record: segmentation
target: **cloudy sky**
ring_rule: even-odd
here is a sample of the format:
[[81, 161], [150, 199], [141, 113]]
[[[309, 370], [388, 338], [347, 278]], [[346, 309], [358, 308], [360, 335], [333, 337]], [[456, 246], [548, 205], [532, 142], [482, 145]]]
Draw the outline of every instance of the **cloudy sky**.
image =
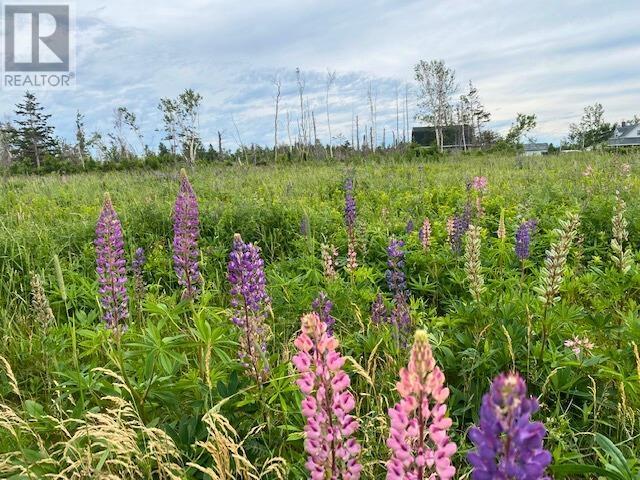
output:
[[[351, 119], [354, 112], [364, 124], [369, 121], [367, 95], [369, 85], [377, 99], [379, 142], [385, 125], [388, 132], [396, 126], [396, 91], [412, 80], [412, 66], [420, 59], [444, 59], [456, 72], [461, 91], [472, 79], [492, 117], [492, 127], [504, 132], [518, 112], [538, 114], [538, 126], [533, 135], [539, 140], [558, 141], [567, 133], [568, 123], [578, 120], [585, 105], [598, 101], [604, 105], [607, 120], [614, 122], [640, 113], [640, 1], [597, 1], [415, 0], [273, 0], [269, 1], [205, 0], [83, 0], [77, 2], [77, 87], [73, 91], [43, 92], [40, 96], [61, 136], [72, 138], [75, 110], [85, 113], [87, 129], [106, 133], [111, 127], [114, 108], [124, 105], [138, 116], [147, 144], [155, 147], [161, 139], [158, 99], [176, 95], [186, 88], [194, 88], [205, 97], [200, 121], [204, 141], [215, 143], [216, 131], [222, 130], [226, 148], [235, 148], [239, 143], [273, 144], [274, 76], [282, 78], [281, 143], [286, 141], [285, 113], [290, 111], [292, 135], [296, 133], [297, 109], [295, 67], [301, 67], [306, 83], [305, 94], [317, 117], [319, 137], [326, 139], [324, 93], [327, 70], [336, 71], [336, 81], [331, 93], [333, 133], [351, 139]], [[20, 92], [0, 92], [0, 116], [9, 119]], [[415, 94], [409, 93], [410, 115], [415, 113]]]

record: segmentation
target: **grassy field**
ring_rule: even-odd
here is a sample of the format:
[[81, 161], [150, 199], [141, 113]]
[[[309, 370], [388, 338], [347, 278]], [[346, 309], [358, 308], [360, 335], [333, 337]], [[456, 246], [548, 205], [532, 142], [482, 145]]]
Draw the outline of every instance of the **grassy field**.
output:
[[[350, 165], [317, 163], [254, 167], [203, 166], [187, 173], [199, 200], [201, 235], [199, 243], [203, 290], [194, 302], [180, 301], [181, 291], [172, 265], [172, 210], [179, 184], [178, 171], [5, 178], [0, 183], [0, 361], [0, 478], [247, 478], [306, 478], [301, 397], [291, 360], [301, 318], [321, 291], [333, 302], [334, 329], [355, 396], [363, 479], [384, 478], [389, 451], [385, 444], [389, 432], [387, 411], [397, 400], [398, 370], [407, 363], [411, 337], [390, 324], [371, 322], [371, 306], [380, 292], [388, 305], [393, 300], [385, 279], [389, 238], [403, 239], [412, 330], [425, 329], [451, 392], [447, 410], [454, 423], [450, 432], [459, 449], [452, 461], [464, 479], [470, 472], [465, 453], [472, 447], [466, 432], [477, 422], [480, 402], [495, 375], [517, 369], [542, 407], [535, 417], [546, 425], [545, 447], [553, 454], [552, 471], [557, 477], [639, 479], [640, 419], [640, 272], [638, 268], [640, 237], [640, 156], [589, 155], [525, 158], [491, 156], [455, 157], [429, 162], [378, 162], [374, 157]], [[269, 297], [268, 380], [257, 386], [237, 359], [239, 332], [231, 320], [227, 264], [235, 232], [262, 249]], [[127, 331], [119, 337], [102, 325], [94, 246], [96, 222], [107, 190], [122, 223], [128, 264], [137, 248], [145, 248], [144, 295], [135, 296], [130, 278], [130, 315]], [[447, 220], [463, 212], [468, 201], [473, 212], [471, 223], [480, 227], [480, 272], [485, 286], [476, 300], [471, 292], [464, 242], [459, 255], [447, 241]], [[546, 305], [539, 299], [548, 249], [559, 241], [561, 222], [574, 212], [581, 222], [571, 244], [557, 299]], [[625, 203], [631, 269], [620, 269], [610, 245], [617, 190]], [[357, 210], [357, 270], [345, 269], [348, 240], [344, 220], [344, 181], [352, 177]], [[521, 263], [514, 251], [516, 229], [527, 219], [537, 219], [529, 258]], [[34, 307], [30, 271], [39, 274], [55, 318], [47, 322]], [[325, 278], [320, 244], [334, 244], [339, 252], [336, 279]], [[489, 180], [481, 199], [482, 215], [477, 210], [478, 192], [465, 186], [477, 175]], [[417, 231], [428, 216], [432, 231], [430, 248], [424, 250]], [[501, 213], [506, 227], [506, 239], [497, 237]], [[564, 343], [577, 338], [584, 343], [579, 352]]]

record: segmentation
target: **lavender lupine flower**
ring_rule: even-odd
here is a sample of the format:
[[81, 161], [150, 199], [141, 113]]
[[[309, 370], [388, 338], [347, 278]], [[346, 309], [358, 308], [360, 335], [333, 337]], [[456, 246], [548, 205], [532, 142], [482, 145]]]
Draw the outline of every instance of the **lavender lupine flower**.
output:
[[405, 253], [403, 249], [404, 241], [392, 238], [387, 249], [388, 257], [388, 268], [385, 273], [385, 276], [389, 290], [394, 294], [406, 291], [406, 277], [404, 271], [404, 259]]
[[431, 226], [429, 218], [425, 218], [423, 222], [422, 228], [420, 229], [419, 236], [424, 252], [429, 249], [431, 241]]
[[537, 220], [533, 219], [524, 222], [520, 225], [516, 233], [515, 251], [518, 258], [523, 261], [530, 257], [530, 246], [531, 236], [535, 231], [537, 224]]
[[333, 304], [325, 292], [320, 292], [316, 299], [312, 303], [312, 309], [327, 326], [327, 333], [331, 336], [333, 333], [333, 326], [336, 320], [331, 314], [333, 308]]
[[96, 269], [98, 276], [100, 301], [103, 311], [103, 318], [108, 327], [115, 330], [126, 327], [125, 323], [129, 316], [128, 304], [129, 300], [126, 288], [126, 262], [124, 254], [124, 243], [122, 227], [109, 195], [105, 193], [103, 207], [97, 222], [95, 246], [96, 250]]
[[453, 220], [453, 231], [451, 237], [451, 248], [455, 253], [460, 254], [462, 250], [462, 240], [469, 227], [470, 223], [470, 214], [467, 213], [467, 209], [465, 206], [465, 212], [461, 215], [456, 215]]
[[385, 323], [388, 319], [388, 313], [387, 308], [384, 302], [384, 299], [381, 293], [378, 293], [375, 300], [372, 305], [371, 312], [371, 319], [374, 324], [380, 324]]
[[347, 231], [348, 243], [347, 265], [347, 269], [352, 272], [357, 268], [356, 237], [356, 203], [353, 194], [353, 179], [348, 178], [345, 183], [345, 222]]
[[268, 362], [266, 352], [266, 343], [267, 331], [265, 323], [266, 313], [270, 300], [267, 294], [263, 260], [260, 255], [260, 248], [250, 243], [245, 243], [239, 234], [235, 234], [227, 268], [227, 279], [231, 286], [230, 293], [232, 297], [231, 302], [233, 309], [232, 322], [239, 327], [241, 331], [239, 357], [244, 367], [249, 370], [259, 384], [264, 381], [268, 372]]
[[145, 286], [143, 274], [143, 268], [146, 261], [145, 253], [144, 248], [140, 247], [136, 249], [132, 263], [132, 271], [134, 279], [134, 289], [135, 295], [137, 299], [141, 299], [144, 295], [145, 290]]
[[402, 398], [393, 408], [389, 409], [390, 429], [387, 445], [391, 450], [391, 457], [387, 464], [387, 480], [418, 480], [435, 479], [448, 480], [454, 477], [455, 469], [451, 462], [451, 457], [457, 450], [456, 444], [450, 440], [447, 432], [453, 423], [446, 415], [446, 401], [449, 395], [449, 389], [444, 385], [445, 376], [435, 362], [426, 332], [420, 329], [416, 332], [408, 366], [400, 370], [400, 380], [396, 387]]
[[173, 251], [174, 269], [177, 276], [179, 285], [183, 287], [182, 299], [194, 299], [199, 292], [199, 288], [202, 283], [202, 277], [199, 271], [199, 257], [198, 240], [200, 232], [198, 200], [183, 168], [180, 175], [180, 188], [175, 202], [173, 215], [174, 229]]
[[310, 231], [310, 223], [309, 218], [307, 214], [306, 214], [302, 217], [300, 225], [300, 231], [301, 235], [306, 237], [309, 235]]
[[359, 426], [358, 421], [349, 413], [355, 408], [355, 398], [348, 390], [350, 383], [349, 376], [342, 370], [345, 360], [337, 350], [339, 343], [336, 338], [327, 334], [325, 324], [315, 312], [303, 316], [301, 321], [302, 329], [294, 344], [299, 351], [291, 360], [301, 376], [296, 382], [304, 396], [301, 407], [302, 413], [306, 420], [304, 446], [309, 458], [305, 465], [309, 472], [311, 480], [339, 479], [344, 480], [359, 480], [362, 467], [358, 461], [361, 448], [354, 435]]
[[547, 431], [541, 422], [531, 422], [531, 417], [538, 409], [538, 401], [533, 397], [527, 397], [526, 384], [517, 372], [500, 375], [494, 379], [488, 394], [484, 395], [480, 412], [480, 426], [472, 428], [469, 433], [470, 440], [474, 443], [476, 450], [468, 454], [468, 459], [473, 467], [472, 480], [535, 480], [546, 479], [545, 470], [552, 460], [551, 454], [543, 448], [543, 439]]
[[414, 224], [413, 219], [409, 219], [407, 222], [405, 229], [405, 232], [408, 234], [412, 233], [414, 229]]

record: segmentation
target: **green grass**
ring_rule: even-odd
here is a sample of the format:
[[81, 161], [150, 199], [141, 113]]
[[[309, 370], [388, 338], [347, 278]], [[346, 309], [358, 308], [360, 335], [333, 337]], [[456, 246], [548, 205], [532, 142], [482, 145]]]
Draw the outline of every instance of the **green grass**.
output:
[[[637, 265], [640, 240], [640, 157], [586, 154], [543, 158], [461, 156], [435, 162], [378, 161], [372, 157], [350, 165], [318, 163], [253, 167], [199, 167], [188, 175], [199, 198], [202, 229], [201, 264], [206, 290], [193, 305], [182, 304], [171, 258], [172, 225], [171, 212], [178, 185], [177, 171], [6, 178], [0, 184], [0, 353], [12, 368], [18, 384], [12, 386], [10, 376], [0, 372], [0, 402], [18, 416], [0, 423], [0, 475], [9, 478], [40, 478], [67, 468], [92, 477], [171, 478], [168, 471], [185, 478], [208, 478], [189, 462], [207, 468], [215, 463], [199, 442], [224, 450], [202, 418], [209, 410], [228, 419], [244, 442], [245, 454], [259, 469], [268, 458], [283, 457], [290, 478], [304, 478], [303, 423], [291, 360], [300, 318], [320, 291], [326, 291], [335, 305], [336, 331], [352, 380], [361, 426], [358, 436], [363, 446], [363, 479], [383, 478], [388, 455], [386, 410], [398, 399], [394, 388], [399, 369], [407, 362], [407, 349], [397, 346], [391, 327], [370, 324], [370, 305], [379, 291], [385, 293], [386, 248], [391, 235], [404, 239], [413, 328], [426, 328], [451, 391], [449, 410], [459, 451], [454, 460], [460, 472], [469, 472], [463, 455], [470, 447], [465, 433], [477, 420], [478, 405], [493, 376], [516, 367], [543, 406], [535, 419], [544, 420], [558, 475], [584, 479], [576, 472], [595, 467], [557, 467], [574, 463], [602, 467], [616, 455], [598, 433], [619, 447], [632, 475], [639, 475], [634, 452], [640, 451], [640, 360], [634, 356], [633, 344], [640, 344], [640, 271], [636, 265], [625, 275], [616, 270], [610, 258], [611, 221], [617, 189], [627, 204], [630, 243]], [[269, 318], [271, 378], [260, 390], [253, 385], [236, 360], [238, 334], [230, 321], [226, 263], [235, 231], [262, 248], [274, 316]], [[93, 246], [95, 224], [104, 192], [108, 190], [123, 224], [128, 260], [137, 247], [144, 247], [148, 259], [144, 272], [149, 289], [144, 299], [132, 302], [129, 329], [118, 342], [101, 326]], [[476, 175], [488, 176], [489, 188], [483, 199], [485, 215], [472, 221], [482, 228], [481, 260], [486, 289], [479, 304], [471, 300], [462, 257], [454, 254], [446, 243], [446, 220], [463, 209], [467, 197], [465, 183]], [[540, 338], [543, 308], [534, 291], [547, 250], [557, 237], [555, 230], [569, 211], [580, 215], [581, 227], [570, 253], [559, 303], [548, 311], [549, 343], [543, 353]], [[348, 175], [354, 177], [358, 216], [359, 269], [351, 276], [344, 269], [347, 238], [343, 224], [344, 180]], [[29, 271], [40, 272], [56, 318], [54, 326], [41, 326], [30, 307]], [[522, 268], [513, 251], [514, 233], [521, 220], [538, 218], [532, 256]], [[333, 243], [340, 251], [338, 280], [323, 279], [320, 244]], [[119, 416], [127, 419], [113, 429], [134, 439], [128, 454], [119, 452], [102, 421]], [[562, 344], [573, 336], [587, 337], [596, 345], [591, 353], [577, 356]], [[162, 456], [154, 451], [153, 427], [167, 434], [176, 448]], [[416, 233], [425, 216], [432, 222], [432, 247], [424, 253]], [[495, 235], [501, 210], [505, 212], [507, 239], [503, 243]], [[54, 256], [59, 256], [64, 286], [57, 277]], [[311, 232], [302, 236], [300, 226], [306, 216]], [[405, 233], [407, 220], [414, 219], [416, 232]], [[114, 410], [112, 396], [128, 402]], [[623, 162], [632, 165], [629, 177], [622, 172]], [[582, 174], [589, 164], [593, 174]]]

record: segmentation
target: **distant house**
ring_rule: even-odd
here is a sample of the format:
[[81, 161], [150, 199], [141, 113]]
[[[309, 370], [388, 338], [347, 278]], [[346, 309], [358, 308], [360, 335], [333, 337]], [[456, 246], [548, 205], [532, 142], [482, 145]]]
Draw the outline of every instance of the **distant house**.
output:
[[531, 142], [523, 145], [524, 149], [524, 156], [531, 156], [542, 155], [547, 153], [549, 149], [549, 143], [535, 143]]
[[[474, 128], [470, 125], [464, 125], [464, 137], [463, 134], [463, 125], [450, 125], [443, 128], [443, 145], [445, 149], [452, 149], [463, 148], [465, 144], [468, 147], [473, 146], [475, 142], [473, 136]], [[422, 146], [430, 146], [436, 144], [436, 136], [435, 127], [413, 127], [412, 132], [412, 142], [416, 143]]]
[[620, 147], [640, 146], [640, 124], [629, 124], [622, 122], [620, 126], [616, 126], [608, 142], [609, 146]]

